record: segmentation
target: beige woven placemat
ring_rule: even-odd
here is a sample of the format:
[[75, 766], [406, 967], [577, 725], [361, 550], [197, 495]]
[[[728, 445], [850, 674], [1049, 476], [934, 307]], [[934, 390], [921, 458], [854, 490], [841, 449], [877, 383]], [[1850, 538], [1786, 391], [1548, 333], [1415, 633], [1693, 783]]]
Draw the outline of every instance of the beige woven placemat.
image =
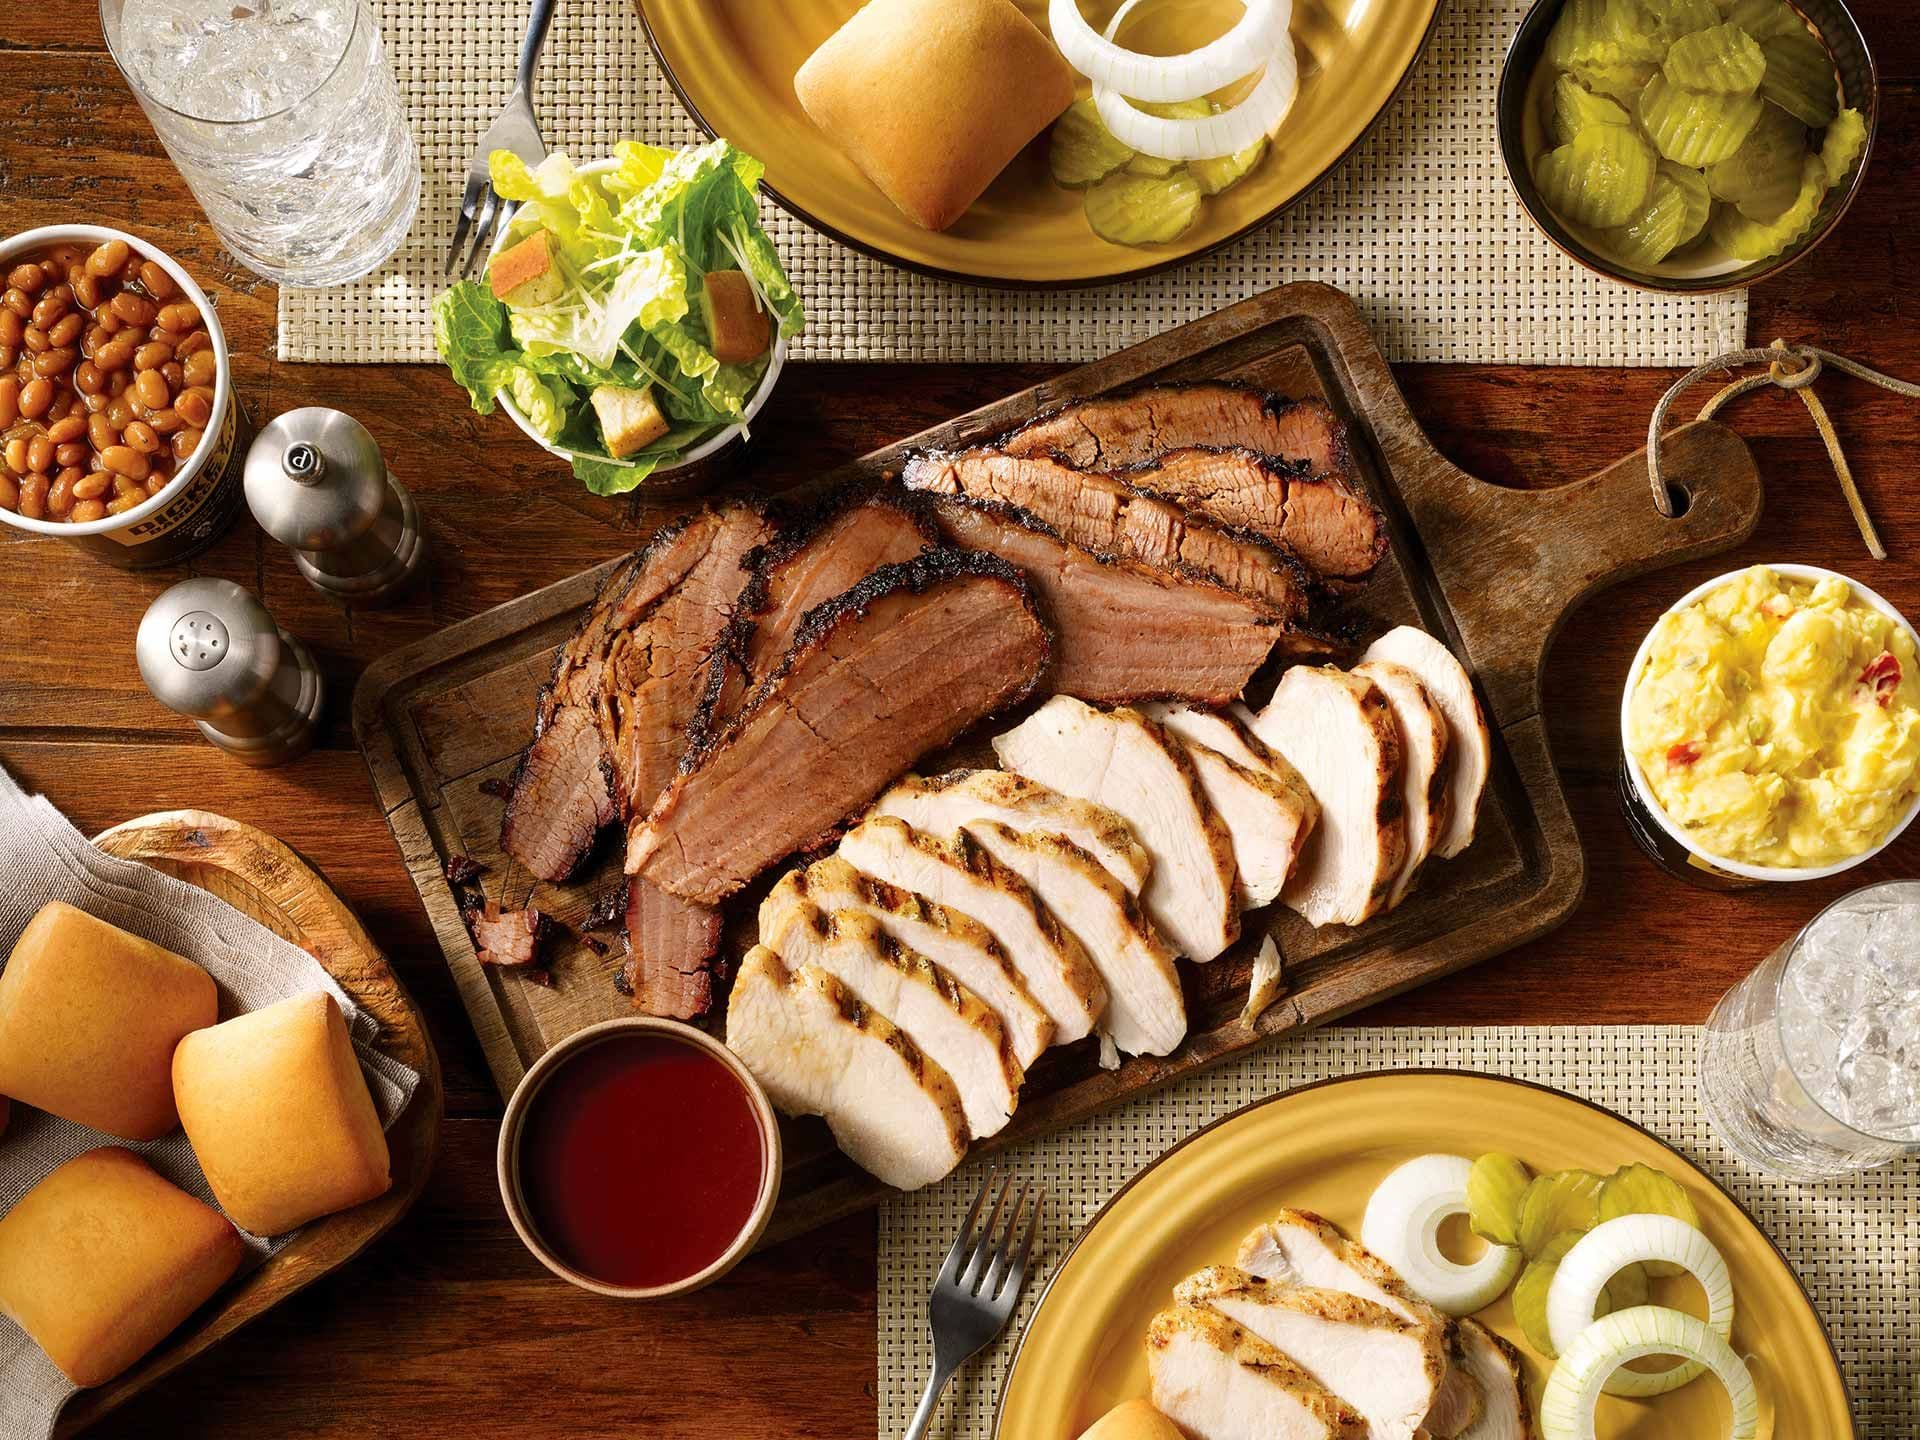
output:
[[[1861, 1433], [1869, 1440], [1910, 1440], [1920, 1432], [1915, 1356], [1920, 1340], [1913, 1299], [1920, 1290], [1920, 1168], [1912, 1163], [1814, 1187], [1767, 1178], [1731, 1156], [1709, 1130], [1693, 1099], [1699, 1030], [1685, 1027], [1629, 1027], [1335, 1028], [1293, 1037], [1067, 1131], [996, 1157], [1049, 1189], [1039, 1249], [1047, 1258], [1030, 1277], [1020, 1312], [1003, 1339], [957, 1378], [930, 1434], [948, 1440], [987, 1440], [1012, 1348], [1058, 1258], [1101, 1205], [1142, 1167], [1201, 1127], [1255, 1100], [1328, 1077], [1372, 1070], [1429, 1067], [1469, 1069], [1535, 1081], [1599, 1103], [1650, 1129], [1727, 1186], [1779, 1246], [1811, 1293], [1841, 1354]], [[896, 1440], [912, 1415], [932, 1360], [925, 1319], [928, 1288], [979, 1185], [983, 1162], [973, 1162], [934, 1188], [892, 1200], [881, 1211], [878, 1282], [878, 1436]]]
[[[1169, 274], [1118, 287], [1042, 294], [987, 291], [903, 273], [839, 246], [765, 202], [770, 232], [808, 307], [810, 322], [795, 351], [798, 358], [907, 361], [1089, 361], [1289, 280], [1320, 279], [1355, 295], [1390, 361], [1688, 366], [1745, 343], [1746, 294], [1663, 298], [1600, 279], [1570, 262], [1530, 227], [1511, 194], [1495, 146], [1493, 95], [1501, 57], [1528, 0], [1450, 0], [1432, 45], [1386, 120], [1321, 190], [1260, 234]], [[328, 290], [280, 292], [279, 354], [285, 360], [339, 362], [433, 361], [428, 305], [440, 282], [471, 149], [509, 92], [526, 9], [521, 0], [373, 0], [421, 153], [422, 209], [401, 252], [370, 279]], [[564, 0], [552, 26], [537, 87], [537, 107], [549, 145], [593, 158], [624, 136], [672, 145], [701, 139], [654, 63], [631, 0]]]

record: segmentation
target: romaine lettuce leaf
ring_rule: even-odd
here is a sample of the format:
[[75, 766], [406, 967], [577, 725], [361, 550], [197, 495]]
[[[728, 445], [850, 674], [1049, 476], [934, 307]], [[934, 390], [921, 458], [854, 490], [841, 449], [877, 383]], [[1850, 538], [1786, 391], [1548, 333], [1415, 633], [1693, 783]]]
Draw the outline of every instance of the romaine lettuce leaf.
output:
[[474, 411], [490, 415], [495, 408], [494, 395], [518, 363], [519, 353], [509, 334], [507, 308], [496, 299], [484, 283], [462, 280], [437, 297], [432, 308], [436, 345], [455, 381], [468, 391]]
[[507, 389], [516, 406], [541, 437], [551, 442], [560, 434], [570, 408], [577, 399], [570, 385], [556, 377], [543, 376], [522, 364], [511, 369], [507, 382]]

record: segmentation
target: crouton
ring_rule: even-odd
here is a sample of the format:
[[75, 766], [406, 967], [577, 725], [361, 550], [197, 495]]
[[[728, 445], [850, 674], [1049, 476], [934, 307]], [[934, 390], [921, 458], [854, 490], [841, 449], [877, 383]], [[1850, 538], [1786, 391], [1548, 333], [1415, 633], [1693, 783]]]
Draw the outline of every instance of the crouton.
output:
[[671, 424], [655, 402], [651, 387], [628, 388], [602, 384], [591, 392], [591, 403], [600, 422], [608, 454], [617, 459], [631, 455], [665, 434]]
[[702, 295], [702, 312], [713, 353], [723, 363], [744, 363], [758, 358], [768, 350], [771, 337], [770, 317], [759, 305], [747, 277], [740, 270], [714, 270], [705, 274]]
[[508, 305], [533, 306], [545, 304], [557, 298], [564, 286], [564, 280], [553, 260], [549, 233], [543, 228], [492, 256], [488, 266], [489, 283], [495, 297]]

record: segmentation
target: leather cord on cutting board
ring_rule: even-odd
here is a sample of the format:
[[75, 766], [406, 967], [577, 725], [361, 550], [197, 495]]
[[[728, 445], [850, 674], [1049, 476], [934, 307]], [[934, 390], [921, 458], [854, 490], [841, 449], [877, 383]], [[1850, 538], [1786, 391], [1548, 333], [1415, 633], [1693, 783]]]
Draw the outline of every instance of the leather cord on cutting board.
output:
[[1827, 365], [1909, 399], [1920, 399], [1920, 385], [1902, 381], [1851, 359], [1811, 345], [1790, 345], [1778, 338], [1768, 347], [1729, 352], [1692, 370], [1669, 388], [1653, 411], [1648, 434], [1648, 469], [1656, 509], [1669, 519], [1675, 514], [1659, 461], [1662, 432], [1668, 412], [1681, 393], [1709, 373], [1729, 371], [1739, 366], [1765, 364], [1768, 370], [1730, 382], [1708, 400], [1695, 418], [1708, 420], [1736, 398], [1768, 385], [1799, 394], [1813, 419], [1857, 525], [1872, 557], [1883, 561], [1888, 555], [1861, 497], [1828, 412], [1811, 386]]

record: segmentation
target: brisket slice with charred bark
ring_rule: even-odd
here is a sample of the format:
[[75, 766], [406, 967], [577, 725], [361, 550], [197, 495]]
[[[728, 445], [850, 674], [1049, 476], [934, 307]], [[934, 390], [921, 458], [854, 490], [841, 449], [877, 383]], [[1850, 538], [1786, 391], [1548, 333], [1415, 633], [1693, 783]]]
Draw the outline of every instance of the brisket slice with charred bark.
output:
[[622, 971], [625, 984], [639, 1007], [652, 1014], [686, 1018], [702, 1015], [710, 1007], [713, 996], [712, 959], [719, 947], [724, 924], [719, 910], [690, 902], [636, 878], [628, 882], [625, 926], [630, 950]]
[[1159, 386], [1072, 403], [1035, 418], [1006, 437], [1000, 447], [1015, 455], [1057, 454], [1079, 469], [1115, 470], [1143, 463], [1166, 451], [1192, 446], [1241, 447], [1305, 469], [1308, 474], [1344, 478], [1353, 475], [1352, 453], [1344, 426], [1322, 401], [1292, 401], [1252, 387], [1224, 381]]
[[1163, 568], [1188, 570], [1261, 601], [1289, 624], [1303, 619], [1309, 605], [1311, 577], [1298, 558], [1254, 531], [1234, 531], [1183, 509], [1181, 504], [1133, 484], [1122, 476], [1076, 470], [1054, 457], [1016, 456], [988, 448], [957, 452], [930, 452], [914, 456], [905, 465], [901, 482], [911, 490], [1009, 504], [1038, 516], [1068, 541], [1099, 552], [1117, 554]]
[[722, 731], [688, 754], [680, 773], [629, 837], [628, 872], [698, 904], [715, 905], [760, 872], [864, 805], [918, 758], [1031, 692], [1051, 657], [1050, 636], [1017, 569], [991, 556], [943, 548], [876, 570], [857, 586], [809, 612], [787, 654]]
[[944, 497], [930, 499], [936, 523], [949, 542], [998, 556], [1026, 573], [1055, 632], [1054, 661], [1044, 683], [1050, 691], [1108, 705], [1146, 699], [1180, 699], [1223, 705], [1240, 694], [1277, 643], [1286, 653], [1323, 654], [1329, 643], [1306, 632], [1291, 630], [1269, 606], [1201, 577], [1166, 570], [1070, 544], [1037, 517], [1011, 506]]

